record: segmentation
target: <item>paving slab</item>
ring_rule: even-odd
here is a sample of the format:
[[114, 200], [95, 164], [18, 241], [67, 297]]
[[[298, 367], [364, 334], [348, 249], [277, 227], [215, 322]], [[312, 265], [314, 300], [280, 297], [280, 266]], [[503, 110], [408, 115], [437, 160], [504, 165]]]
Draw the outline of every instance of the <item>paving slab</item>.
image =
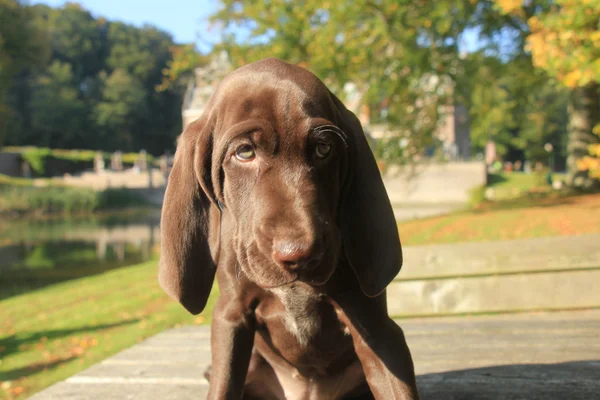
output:
[[[420, 392], [423, 399], [461, 400], [480, 399], [486, 400], [505, 399], [585, 400], [600, 398], [600, 310], [581, 311], [519, 314], [474, 317], [414, 319], [397, 321], [404, 329], [414, 358]], [[168, 399], [188, 400], [206, 398], [208, 383], [202, 375], [210, 360], [209, 337], [209, 326], [186, 326], [161, 333], [31, 397], [32, 400]]]

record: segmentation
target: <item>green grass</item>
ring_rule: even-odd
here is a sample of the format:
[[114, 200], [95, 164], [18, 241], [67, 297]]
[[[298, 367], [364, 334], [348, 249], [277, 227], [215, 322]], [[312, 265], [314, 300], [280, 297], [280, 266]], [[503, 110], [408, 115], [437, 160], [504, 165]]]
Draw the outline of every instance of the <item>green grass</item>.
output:
[[[13, 177], [2, 174], [0, 174], [0, 187], [4, 186], [33, 187], [34, 182], [32, 179], [26, 178]], [[45, 184], [49, 184], [50, 180], [48, 179], [41, 179]]]
[[[0, 301], [0, 359], [0, 398], [10, 399], [25, 397], [51, 384], [74, 374], [89, 366], [158, 332], [179, 324], [208, 323], [217, 293], [212, 294], [205, 312], [200, 317], [192, 317], [176, 302], [168, 298], [158, 286], [156, 278], [156, 260], [53, 285]], [[478, 241], [559, 235], [572, 235], [588, 233], [600, 233], [600, 195], [564, 196], [556, 193], [537, 197], [533, 195], [496, 203], [485, 202], [470, 210], [448, 215], [410, 221], [398, 224], [403, 245]]]
[[204, 313], [196, 317], [190, 315], [177, 303], [166, 296], [157, 284], [157, 261], [152, 261], [93, 276], [65, 282], [0, 301], [1, 316], [0, 325], [0, 398], [5, 399], [23, 398], [53, 383], [66, 378], [91, 365], [156, 333], [179, 324], [209, 323], [212, 308], [218, 291], [214, 290]]
[[[511, 173], [506, 173], [490, 174], [487, 187], [492, 189], [494, 193], [494, 199], [498, 201], [517, 198], [526, 194], [532, 190], [545, 189], [551, 189], [546, 181], [548, 172], [521, 173], [523, 172], [513, 172]], [[564, 180], [566, 174], [554, 173], [552, 175], [553, 180]]]
[[541, 193], [499, 202], [485, 202], [472, 209], [451, 214], [403, 222], [399, 224], [399, 231], [403, 245], [419, 245], [441, 243], [450, 243], [470, 241], [483, 241], [595, 233], [600, 233], [600, 194], [569, 196], [556, 193]]

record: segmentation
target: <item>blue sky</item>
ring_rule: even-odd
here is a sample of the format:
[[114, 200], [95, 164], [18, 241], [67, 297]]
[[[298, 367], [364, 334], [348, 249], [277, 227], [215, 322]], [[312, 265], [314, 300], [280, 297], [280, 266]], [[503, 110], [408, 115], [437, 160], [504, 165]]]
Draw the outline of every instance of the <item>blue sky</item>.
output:
[[[215, 32], [208, 29], [207, 16], [217, 10], [219, 5], [218, 0], [81, 0], [76, 1], [92, 12], [95, 17], [103, 16], [111, 20], [119, 20], [139, 26], [149, 23], [171, 33], [176, 41], [182, 43], [194, 42], [201, 38], [212, 43], [217, 39]], [[46, 0], [39, 1], [31, 0], [29, 4], [47, 4], [53, 7], [63, 6], [68, 1], [62, 0]], [[197, 42], [202, 50], [207, 50], [202, 45], [203, 39]]]
[[[209, 29], [207, 17], [219, 8], [219, 0], [78, 0], [70, 0], [80, 3], [96, 17], [102, 16], [112, 20], [118, 20], [140, 26], [146, 23], [156, 26], [172, 34], [176, 42], [181, 43], [195, 42], [201, 51], [207, 52], [218, 39], [218, 31]], [[463, 38], [465, 47], [471, 52], [478, 47], [477, 38], [475, 32], [467, 32]], [[68, 0], [30, 0], [30, 4], [47, 4], [53, 7], [63, 6]]]

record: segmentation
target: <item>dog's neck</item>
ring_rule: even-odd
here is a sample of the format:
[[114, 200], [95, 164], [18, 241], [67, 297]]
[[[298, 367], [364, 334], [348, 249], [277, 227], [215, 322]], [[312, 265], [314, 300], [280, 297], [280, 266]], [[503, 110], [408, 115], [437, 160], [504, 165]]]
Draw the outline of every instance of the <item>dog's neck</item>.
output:
[[287, 286], [269, 290], [282, 302], [285, 309], [285, 321], [288, 331], [295, 336], [300, 345], [305, 346], [309, 343], [310, 339], [316, 335], [321, 329], [321, 318], [319, 312], [319, 304], [323, 296], [308, 285], [298, 284], [294, 284]]

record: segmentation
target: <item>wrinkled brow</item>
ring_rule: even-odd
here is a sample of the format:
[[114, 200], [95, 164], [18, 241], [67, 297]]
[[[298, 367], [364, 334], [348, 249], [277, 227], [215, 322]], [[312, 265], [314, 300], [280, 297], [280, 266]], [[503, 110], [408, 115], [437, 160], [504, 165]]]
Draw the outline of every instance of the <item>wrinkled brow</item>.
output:
[[348, 137], [341, 129], [334, 125], [322, 125], [314, 128], [313, 131], [318, 134], [324, 133], [329, 132], [327, 133], [332, 133], [336, 135], [341, 139], [344, 144], [346, 148], [348, 148], [348, 144], [347, 139]]

